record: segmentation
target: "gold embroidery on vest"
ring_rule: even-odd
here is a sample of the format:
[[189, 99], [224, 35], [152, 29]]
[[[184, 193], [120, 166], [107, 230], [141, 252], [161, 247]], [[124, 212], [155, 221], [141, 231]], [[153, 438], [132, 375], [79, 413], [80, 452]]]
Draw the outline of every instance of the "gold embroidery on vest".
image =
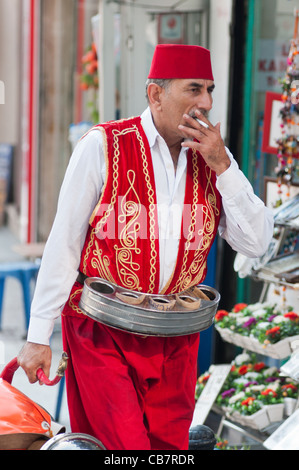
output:
[[[199, 187], [198, 176], [199, 170], [197, 162], [197, 155], [194, 149], [192, 154], [193, 176], [193, 198], [191, 214], [191, 218], [190, 225], [188, 231], [188, 236], [185, 243], [185, 248], [181, 271], [180, 275], [176, 284], [170, 293], [176, 293], [184, 290], [179, 287], [182, 283], [182, 278], [186, 276], [186, 273], [185, 273], [189, 249], [191, 241], [194, 235], [194, 229], [196, 222], [196, 212], [198, 200], [198, 185]], [[165, 286], [160, 293], [165, 293], [169, 287], [171, 283], [176, 270], [177, 262], [170, 278]]]
[[99, 276], [100, 277], [109, 281], [113, 283], [115, 283], [115, 281], [109, 269], [110, 263], [108, 256], [103, 256], [103, 253], [101, 249], [100, 249], [97, 241], [95, 241], [95, 247], [96, 247], [93, 251], [94, 256], [91, 260], [91, 266], [96, 269], [97, 269]]
[[93, 268], [97, 269], [98, 272], [98, 276], [104, 279], [108, 280], [113, 283], [115, 283], [115, 280], [111, 273], [109, 269], [110, 263], [108, 256], [102, 256], [102, 250], [100, 249], [97, 241], [95, 241], [95, 235], [96, 231], [94, 228], [91, 230], [90, 239], [86, 251], [83, 261], [83, 270], [84, 274], [87, 274], [87, 264], [91, 249], [95, 244], [95, 248], [92, 252], [93, 256], [91, 259], [90, 263]]
[[89, 223], [91, 225], [101, 204], [103, 195], [106, 187], [107, 185], [109, 169], [108, 159], [107, 144], [107, 138], [105, 130], [103, 127], [94, 127], [90, 130], [97, 130], [101, 132], [102, 133], [103, 143], [103, 151], [105, 160], [106, 170], [106, 176], [104, 184], [102, 190], [102, 195], [93, 212], [90, 218]]
[[113, 143], [114, 151], [112, 165], [113, 176], [112, 187], [112, 194], [110, 203], [107, 210], [104, 216], [98, 221], [96, 229], [96, 234], [100, 231], [106, 223], [109, 216], [113, 210], [116, 202], [118, 186], [119, 185], [118, 181], [119, 177], [119, 158], [120, 154], [118, 141], [118, 137], [121, 133], [116, 130], [112, 131], [114, 138]]
[[[114, 141], [113, 147], [117, 150], [114, 152], [112, 165], [113, 175], [112, 173], [113, 180], [112, 187], [113, 187], [111, 200], [106, 212], [104, 216], [100, 219], [95, 228], [92, 229], [90, 239], [83, 262], [83, 271], [86, 275], [87, 266], [87, 262], [91, 248], [94, 243], [94, 238], [100, 231], [106, 222], [110, 213], [111, 213], [115, 204], [116, 200], [118, 185], [118, 183], [119, 153], [118, 146], [115, 142], [115, 136]], [[99, 128], [102, 130], [104, 139], [104, 152], [106, 164], [106, 179], [105, 183], [100, 200], [96, 206], [90, 219], [90, 224], [91, 224], [102, 203], [103, 195], [108, 181], [109, 165], [107, 145], [107, 138], [104, 128]], [[109, 263], [105, 262], [104, 268], [105, 266], [104, 272], [109, 273], [110, 278], [113, 278], [108, 268]], [[99, 250], [96, 250], [96, 254], [99, 255]], [[102, 259], [99, 258], [100, 265], [102, 264], [100, 260]]]
[[155, 227], [156, 223], [155, 218], [155, 207], [154, 190], [151, 184], [146, 155], [144, 143], [140, 134], [136, 126], [136, 130], [137, 138], [140, 144], [143, 164], [143, 170], [145, 177], [148, 192], [149, 208], [149, 220], [150, 242], [151, 246], [150, 269], [150, 280], [148, 292], [150, 293], [154, 292], [157, 271], [156, 269], [156, 265], [158, 257], [158, 254], [156, 250], [156, 238]]
[[[140, 200], [134, 187], [136, 176], [135, 172], [132, 170], [127, 171], [127, 179], [129, 183], [129, 187], [120, 204], [121, 213], [118, 218], [118, 222], [124, 226], [119, 235], [120, 247], [116, 245], [114, 247], [116, 254], [116, 264], [118, 273], [123, 285], [132, 290], [140, 290], [139, 278], [136, 272], [140, 271], [140, 265], [133, 261], [133, 253], [140, 255], [141, 251], [137, 244], [138, 233], [140, 230], [140, 222], [138, 222], [141, 211], [141, 207]], [[137, 201], [127, 200], [131, 191], [132, 191]], [[129, 222], [125, 224], [128, 216], [130, 218]]]
[[92, 245], [94, 241], [94, 234], [95, 230], [94, 227], [91, 231], [90, 238], [88, 245], [86, 249], [85, 255], [83, 261], [83, 272], [86, 276], [87, 274], [87, 262]]
[[207, 205], [202, 207], [204, 215], [203, 223], [203, 229], [198, 232], [202, 235], [202, 238], [189, 269], [189, 273], [187, 273], [181, 285], [181, 290], [187, 289], [191, 284], [194, 285], [198, 284], [201, 280], [206, 267], [206, 258], [204, 251], [208, 249], [212, 241], [215, 227], [215, 215], [219, 215], [219, 211], [216, 205], [216, 198], [213, 186], [211, 182], [211, 177], [212, 173], [210, 168], [206, 165], [205, 170], [207, 178], [207, 183], [205, 191], [205, 200], [207, 201]]
[[[114, 150], [112, 162], [112, 193], [110, 202], [106, 211], [91, 232], [91, 236], [83, 262], [84, 268], [86, 271], [89, 254], [94, 241], [95, 236], [101, 231], [115, 207], [117, 197], [119, 181], [119, 160], [120, 156], [119, 143], [119, 137], [131, 132], [135, 132], [140, 148], [149, 204], [149, 209], [148, 213], [151, 251], [150, 261], [150, 279], [148, 292], [153, 292], [155, 287], [157, 254], [155, 242], [155, 207], [154, 190], [151, 184], [146, 152], [143, 140], [136, 125], [120, 131], [116, 129], [112, 130], [113, 138], [113, 148]], [[129, 189], [126, 194], [132, 189], [138, 202], [122, 200], [122, 204], [121, 208], [123, 212], [119, 217], [120, 222], [125, 221], [127, 216], [134, 213], [135, 215], [124, 229], [119, 241], [122, 246], [120, 249], [116, 244], [115, 249], [116, 256], [115, 260], [119, 276], [124, 286], [136, 290], [141, 290], [139, 278], [135, 273], [140, 269], [140, 265], [133, 261], [132, 254], [140, 254], [140, 249], [137, 245], [138, 233], [140, 226], [136, 221], [141, 211], [140, 201], [134, 188], [134, 184], [136, 176], [133, 170], [129, 170], [127, 175], [129, 183]], [[109, 258], [102, 260], [102, 251], [98, 249], [92, 253], [97, 256], [91, 259], [92, 266], [98, 269], [108, 279], [112, 278], [109, 268]], [[98, 203], [91, 219], [93, 221], [102, 201], [102, 197]], [[132, 224], [131, 231], [127, 230]]]
[[81, 314], [85, 313], [78, 307], [78, 305], [73, 302], [73, 300], [76, 296], [80, 294], [80, 298], [83, 290], [83, 287], [82, 287], [78, 289], [70, 296], [69, 301], [69, 305], [72, 309], [74, 311]]
[[[102, 190], [102, 194], [97, 205], [96, 206], [90, 218], [89, 223], [91, 225], [98, 210], [102, 202], [102, 198], [106, 187], [107, 185], [109, 170], [107, 144], [107, 136], [104, 128], [100, 127], [94, 127], [90, 130], [94, 130], [94, 129], [98, 130], [102, 133], [103, 141], [103, 145], [104, 155], [106, 167], [106, 177], [104, 185]], [[86, 251], [83, 262], [83, 273], [87, 275], [87, 262], [89, 255], [91, 249], [94, 242], [95, 229], [93, 228], [91, 232], [90, 239], [90, 240], [86, 249]]]
[[206, 266], [206, 261], [204, 262], [203, 251], [209, 248], [212, 241], [215, 228], [215, 216], [219, 217], [219, 210], [217, 207], [217, 201], [213, 185], [211, 181], [212, 173], [211, 169], [207, 165], [205, 169], [207, 180], [207, 184], [205, 194], [205, 198], [207, 202], [207, 206], [204, 207], [204, 212], [205, 216], [204, 222], [203, 237], [202, 242], [200, 246], [197, 250], [193, 261], [190, 267], [190, 271], [193, 275], [198, 271], [197, 275], [192, 283], [194, 285], [198, 284], [201, 280], [204, 271]]
[[[210, 244], [213, 236], [215, 225], [215, 214], [219, 216], [219, 211], [216, 205], [216, 197], [211, 180], [212, 173], [210, 168], [206, 164], [205, 171], [207, 178], [207, 182], [205, 190], [205, 197], [206, 205], [200, 205], [200, 209], [202, 210], [204, 215], [203, 220], [203, 227], [197, 231], [199, 238], [199, 245], [195, 252], [193, 261], [187, 271], [186, 268], [191, 242], [194, 236], [195, 231], [198, 205], [198, 185], [199, 187], [198, 176], [199, 172], [197, 156], [194, 150], [192, 159], [193, 169], [193, 200], [191, 212], [191, 220], [185, 245], [185, 249], [182, 264], [181, 273], [175, 285], [170, 293], [182, 292], [192, 285], [196, 285], [201, 281], [206, 265], [206, 258], [204, 252]], [[165, 292], [170, 284], [174, 274], [172, 276], [162, 292]]]

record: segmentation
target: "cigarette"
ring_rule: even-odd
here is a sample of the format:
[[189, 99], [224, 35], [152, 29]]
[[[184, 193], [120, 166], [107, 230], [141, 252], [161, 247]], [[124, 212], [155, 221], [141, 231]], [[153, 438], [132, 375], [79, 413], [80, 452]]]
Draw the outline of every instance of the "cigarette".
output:
[[208, 129], [209, 128], [208, 124], [207, 124], [201, 120], [200, 120], [196, 118], [195, 119], [196, 121], [204, 127]]

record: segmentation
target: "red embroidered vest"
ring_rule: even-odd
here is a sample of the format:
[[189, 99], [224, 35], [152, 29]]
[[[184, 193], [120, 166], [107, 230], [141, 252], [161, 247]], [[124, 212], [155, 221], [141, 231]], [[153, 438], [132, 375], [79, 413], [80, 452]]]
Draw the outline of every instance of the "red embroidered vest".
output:
[[[94, 126], [103, 134], [106, 163], [106, 181], [99, 201], [93, 212], [81, 257], [80, 271], [88, 276], [104, 278], [128, 289], [151, 293], [159, 293], [159, 237], [155, 183], [150, 148], [139, 117]], [[181, 231], [177, 260], [174, 272], [163, 290], [165, 294], [180, 292], [203, 281], [206, 274], [206, 260], [217, 232], [221, 208], [221, 198], [215, 186], [216, 176], [207, 165], [199, 153], [189, 150], [187, 157], [187, 174], [184, 206]]]

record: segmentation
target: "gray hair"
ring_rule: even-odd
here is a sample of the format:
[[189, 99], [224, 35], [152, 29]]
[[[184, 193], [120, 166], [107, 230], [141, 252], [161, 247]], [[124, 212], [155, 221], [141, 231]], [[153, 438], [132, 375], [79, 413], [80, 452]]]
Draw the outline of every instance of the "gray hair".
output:
[[169, 88], [170, 84], [172, 81], [172, 79], [147, 79], [146, 84], [146, 98], [148, 102], [148, 86], [152, 83], [154, 83], [162, 88], [163, 88], [166, 90]]

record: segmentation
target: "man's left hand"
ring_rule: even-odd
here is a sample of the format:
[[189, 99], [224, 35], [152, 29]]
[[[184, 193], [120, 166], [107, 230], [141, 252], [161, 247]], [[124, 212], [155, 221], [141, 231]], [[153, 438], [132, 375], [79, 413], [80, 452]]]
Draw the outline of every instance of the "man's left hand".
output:
[[227, 170], [230, 165], [230, 160], [226, 152], [224, 143], [221, 136], [220, 129], [220, 123], [213, 126], [209, 120], [204, 115], [198, 111], [196, 111], [196, 117], [207, 125], [209, 127], [206, 127], [190, 116], [185, 114], [184, 118], [186, 122], [186, 126], [180, 125], [179, 128], [188, 140], [182, 141], [182, 147], [188, 147], [200, 152], [209, 167], [216, 172], [217, 176]]

